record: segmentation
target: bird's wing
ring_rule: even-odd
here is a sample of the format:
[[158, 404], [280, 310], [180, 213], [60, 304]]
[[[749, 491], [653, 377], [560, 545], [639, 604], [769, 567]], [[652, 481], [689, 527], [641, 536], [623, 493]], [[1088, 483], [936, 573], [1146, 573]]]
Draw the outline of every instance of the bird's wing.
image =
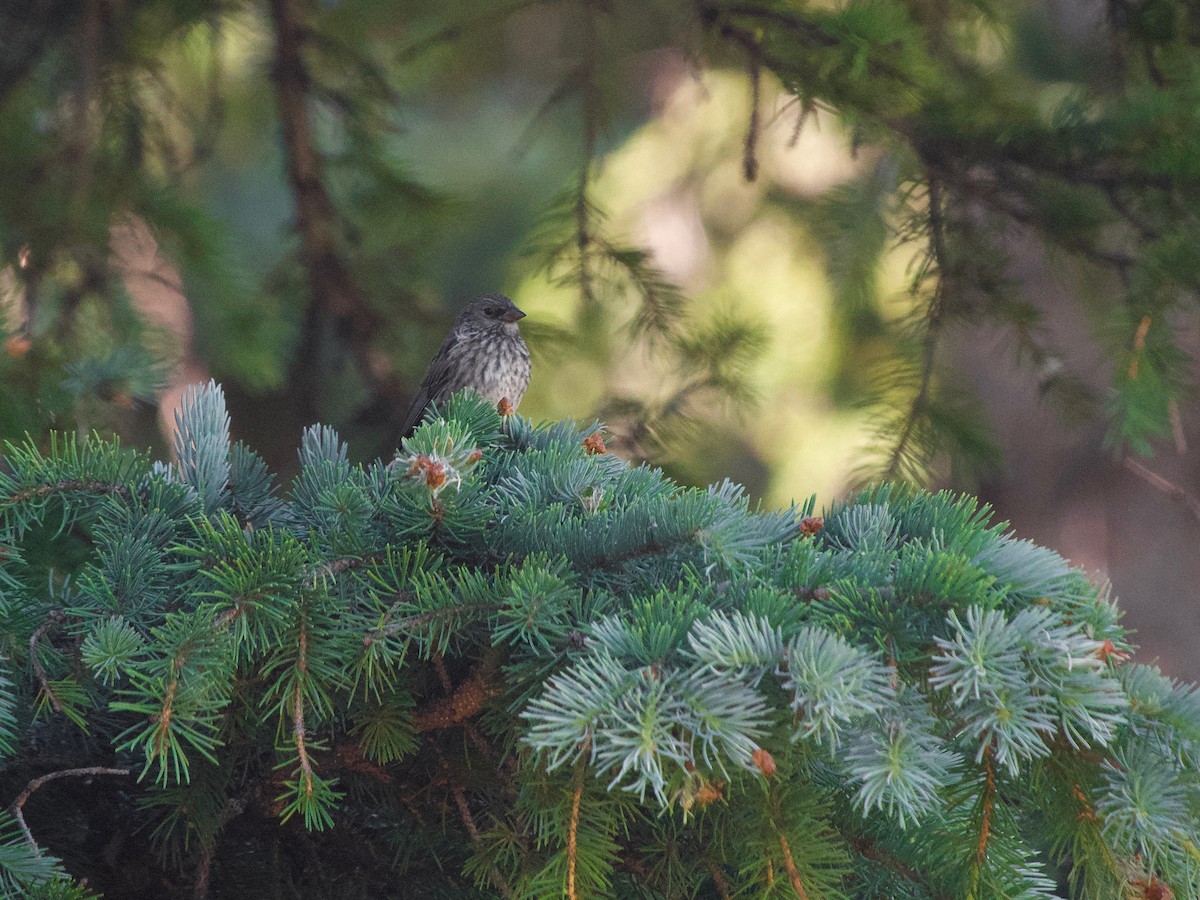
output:
[[443, 401], [450, 385], [452, 370], [450, 352], [458, 340], [457, 335], [452, 332], [440, 348], [428, 368], [400, 430], [401, 439], [410, 436], [432, 402]]

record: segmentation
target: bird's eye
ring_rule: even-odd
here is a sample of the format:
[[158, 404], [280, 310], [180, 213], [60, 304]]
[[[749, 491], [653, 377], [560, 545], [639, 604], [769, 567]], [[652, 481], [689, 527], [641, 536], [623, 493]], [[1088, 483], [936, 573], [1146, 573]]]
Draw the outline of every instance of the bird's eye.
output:
[[502, 309], [499, 307], [489, 307], [485, 309], [485, 314], [490, 317], [494, 318], [498, 316], [502, 313]]

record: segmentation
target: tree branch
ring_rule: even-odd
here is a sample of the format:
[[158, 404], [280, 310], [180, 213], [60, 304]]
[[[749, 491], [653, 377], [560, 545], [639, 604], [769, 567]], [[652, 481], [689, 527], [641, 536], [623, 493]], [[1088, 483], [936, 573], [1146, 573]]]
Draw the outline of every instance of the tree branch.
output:
[[314, 773], [307, 749], [307, 730], [305, 722], [303, 692], [308, 673], [308, 658], [307, 654], [308, 638], [307, 621], [301, 620], [297, 656], [297, 666], [298, 676], [295, 680], [292, 706], [293, 730], [299, 762], [301, 768], [305, 794], [310, 795], [314, 792]]
[[[854, 850], [862, 856], [880, 864], [910, 882], [932, 891], [932, 889], [916, 870], [902, 862], [870, 840], [864, 837], [858, 836], [850, 838], [850, 843]], [[940, 893], [933, 893], [934, 900], [951, 900], [947, 895]]]
[[497, 693], [498, 688], [489, 681], [499, 661], [499, 655], [490, 651], [484, 658], [477, 670], [450, 694], [430, 708], [414, 716], [414, 728], [420, 733], [452, 727], [465, 722], [479, 713], [488, 699]]
[[931, 389], [937, 348], [943, 323], [945, 284], [944, 268], [947, 256], [945, 241], [941, 186], [937, 176], [930, 174], [928, 182], [928, 203], [929, 255], [934, 265], [937, 279], [926, 315], [926, 331], [923, 343], [921, 370], [919, 385], [889, 459], [884, 475], [887, 480], [894, 480], [899, 473], [901, 464], [918, 422], [927, 406]]
[[577, 845], [578, 828], [585, 775], [587, 766], [586, 761], [591, 739], [589, 734], [584, 743], [577, 766], [570, 815], [568, 823], [567, 858], [568, 869], [567, 876], [567, 895], [570, 900], [577, 900], [578, 896], [576, 891]]
[[596, 78], [598, 38], [594, 16], [589, 4], [583, 3], [584, 31], [583, 59], [579, 72], [580, 110], [582, 134], [582, 159], [578, 179], [574, 209], [576, 221], [576, 240], [578, 251], [578, 277], [580, 292], [585, 308], [596, 303], [592, 267], [592, 245], [594, 238], [591, 219], [592, 215], [589, 197], [591, 167], [596, 152], [599, 112], [599, 99]]
[[118, 776], [128, 776], [131, 770], [101, 767], [83, 767], [47, 773], [30, 781], [17, 797], [9, 809], [31, 847], [40, 855], [41, 851], [36, 843], [23, 815], [23, 807], [33, 793], [50, 781], [65, 777]]
[[380, 626], [368, 632], [363, 638], [364, 646], [370, 646], [374, 641], [388, 637], [398, 632], [419, 628], [436, 622], [444, 618], [448, 619], [454, 616], [473, 612], [492, 611], [499, 608], [500, 603], [493, 601], [481, 601], [452, 606], [441, 607], [405, 617], [394, 621], [390, 621], [392, 615], [401, 602], [411, 602], [413, 596], [404, 591], [399, 601], [386, 613]]
[[1195, 519], [1200, 523], [1200, 499], [1190, 492], [1149, 469], [1129, 456], [1123, 460], [1123, 466], [1156, 489], [1184, 505]]
[[746, 182], [756, 181], [759, 167], [757, 150], [760, 127], [759, 122], [759, 108], [761, 100], [761, 67], [758, 54], [754, 53], [748, 57], [747, 65], [750, 84], [750, 100], [751, 106], [744, 143], [743, 162], [743, 174]]
[[808, 893], [798, 872], [786, 835], [780, 830], [778, 837], [786, 869], [793, 889], [800, 900], [808, 900]]
[[62, 621], [65, 617], [61, 611], [53, 610], [47, 620], [34, 631], [29, 640], [29, 649], [31, 662], [42, 691], [49, 700], [55, 712], [62, 713], [63, 709], [61, 702], [50, 686], [45, 670], [38, 657], [37, 644], [41, 637], [51, 628]]
[[992, 820], [996, 797], [996, 782], [992, 751], [990, 746], [984, 750], [983, 759], [985, 774], [985, 782], [984, 791], [980, 801], [982, 813], [973, 874], [977, 882], [985, 861], [990, 840]]
[[714, 862], [710, 859], [705, 859], [705, 866], [709, 874], [712, 879], [720, 900], [731, 900], [732, 894], [728, 880]]
[[57, 493], [84, 491], [105, 495], [110, 494], [119, 494], [123, 496], [129, 496], [131, 492], [127, 486], [115, 483], [89, 480], [65, 479], [49, 484], [22, 489], [7, 497], [0, 499], [0, 506], [6, 506]]
[[339, 252], [337, 236], [337, 213], [325, 184], [323, 160], [316, 143], [307, 102], [312, 80], [303, 56], [305, 27], [296, 0], [270, 0], [269, 4], [275, 37], [274, 79], [288, 178], [293, 197], [302, 264], [307, 272], [310, 297], [305, 311], [300, 341], [291, 371], [301, 413], [307, 418], [316, 418], [316, 392], [321, 369], [318, 351], [327, 320], [332, 316], [341, 327], [336, 329], [366, 386], [375, 394], [401, 403], [403, 392], [392, 378], [377, 369], [370, 352], [371, 340], [381, 325], [380, 316], [368, 306]]
[[[444, 757], [438, 753], [447, 780], [451, 795], [459, 812], [462, 821], [472, 842], [478, 844], [480, 840], [480, 836], [478, 828], [465, 797], [465, 791], [461, 784], [451, 777], [450, 768]], [[515, 894], [497, 865], [493, 864], [489, 868], [489, 874], [495, 886], [502, 896], [506, 898], [512, 898]]]

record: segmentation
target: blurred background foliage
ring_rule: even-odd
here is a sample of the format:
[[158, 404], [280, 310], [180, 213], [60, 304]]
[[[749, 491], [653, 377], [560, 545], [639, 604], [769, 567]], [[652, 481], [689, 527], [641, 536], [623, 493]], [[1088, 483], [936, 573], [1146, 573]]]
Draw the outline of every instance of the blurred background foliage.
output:
[[505, 290], [530, 314], [522, 326], [535, 355], [534, 382], [521, 411], [536, 418], [604, 418], [619, 452], [697, 484], [732, 476], [771, 505], [815, 492], [824, 503], [861, 481], [893, 478], [978, 491], [1025, 535], [1051, 545], [1118, 589], [1146, 648], [1174, 673], [1195, 678], [1200, 596], [1194, 373], [1200, 163], [1200, 21], [1182, 0], [873, 0], [738, 3], [731, 0], [450, 0], [6, 0], [0, 3], [0, 380], [0, 435], [94, 428], [164, 452], [183, 385], [213, 376], [225, 385], [237, 434], [287, 474], [300, 431], [313, 420], [335, 425], [361, 458], [392, 453], [406, 403], [461, 303], [483, 290]]

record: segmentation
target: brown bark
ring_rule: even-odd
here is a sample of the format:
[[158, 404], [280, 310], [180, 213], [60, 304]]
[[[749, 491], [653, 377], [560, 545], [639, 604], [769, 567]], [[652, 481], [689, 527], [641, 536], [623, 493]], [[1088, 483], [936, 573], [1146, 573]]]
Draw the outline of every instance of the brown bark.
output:
[[274, 81], [289, 183], [293, 198], [302, 265], [307, 273], [310, 293], [291, 373], [291, 382], [300, 412], [306, 420], [316, 419], [316, 397], [321, 373], [320, 346], [325, 331], [331, 321], [370, 392], [400, 404], [404, 394], [396, 383], [377, 368], [370, 354], [371, 341], [379, 326], [380, 316], [367, 304], [339, 252], [337, 212], [326, 187], [323, 160], [315, 140], [308, 103], [311, 80], [303, 55], [305, 36], [303, 0], [269, 0], [275, 39]]

